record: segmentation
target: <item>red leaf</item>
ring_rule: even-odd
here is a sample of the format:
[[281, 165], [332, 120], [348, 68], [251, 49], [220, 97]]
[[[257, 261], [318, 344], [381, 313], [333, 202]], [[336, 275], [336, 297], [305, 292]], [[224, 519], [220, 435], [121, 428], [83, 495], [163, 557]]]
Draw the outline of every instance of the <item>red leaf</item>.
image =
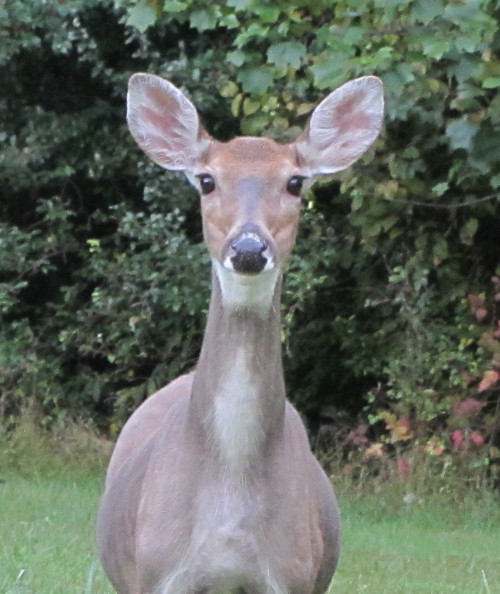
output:
[[444, 453], [444, 448], [442, 444], [438, 438], [432, 437], [424, 447], [424, 451], [432, 455], [440, 456]]
[[488, 389], [493, 385], [500, 379], [500, 375], [497, 371], [493, 370], [487, 370], [484, 374], [483, 378], [480, 383], [478, 389], [479, 392], [482, 392]]
[[488, 314], [488, 312], [485, 307], [485, 298], [478, 295], [468, 294], [468, 300], [471, 311], [475, 316], [478, 321], [482, 321]]
[[367, 425], [360, 425], [350, 431], [345, 440], [345, 443], [354, 445], [355, 446], [361, 446], [369, 444], [369, 439], [365, 436], [368, 429]]
[[454, 408], [453, 412], [455, 418], [462, 418], [472, 416], [480, 412], [484, 404], [480, 401], [476, 399], [472, 398], [468, 398], [462, 402], [458, 403]]
[[484, 445], [485, 441], [483, 437], [479, 432], [475, 431], [470, 434], [470, 440], [474, 445], [479, 446]]
[[489, 312], [485, 309], [483, 308], [479, 308], [474, 312], [475, 314], [475, 316], [478, 321], [481, 321], [487, 317], [488, 313]]
[[479, 308], [484, 306], [485, 301], [484, 297], [478, 296], [480, 295], [469, 294], [467, 298], [472, 312], [476, 311]]
[[451, 438], [452, 440], [454, 449], [458, 450], [462, 447], [464, 439], [463, 432], [460, 430], [455, 430], [452, 434]]

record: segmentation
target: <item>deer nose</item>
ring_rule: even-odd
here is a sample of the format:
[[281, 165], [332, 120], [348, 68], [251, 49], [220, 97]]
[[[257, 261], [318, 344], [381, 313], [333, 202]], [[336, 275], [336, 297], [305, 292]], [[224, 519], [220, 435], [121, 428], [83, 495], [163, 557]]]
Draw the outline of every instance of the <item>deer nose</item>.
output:
[[253, 274], [259, 273], [263, 271], [268, 260], [263, 254], [268, 247], [266, 241], [257, 234], [253, 232], [243, 232], [234, 239], [231, 243], [231, 247], [235, 253], [230, 257], [234, 270], [240, 273]]

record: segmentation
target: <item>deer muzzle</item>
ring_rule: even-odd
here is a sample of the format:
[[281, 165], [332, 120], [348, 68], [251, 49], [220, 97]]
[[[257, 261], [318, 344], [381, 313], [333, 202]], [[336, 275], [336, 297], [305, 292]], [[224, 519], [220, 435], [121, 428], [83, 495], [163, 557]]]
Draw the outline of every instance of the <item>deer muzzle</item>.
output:
[[225, 267], [233, 269], [236, 273], [251, 275], [256, 275], [265, 270], [274, 269], [271, 242], [266, 237], [258, 225], [248, 223], [243, 225], [237, 234], [227, 242], [225, 250]]
[[268, 247], [266, 241], [257, 234], [252, 232], [243, 232], [231, 242], [231, 248], [235, 254], [229, 257], [235, 271], [244, 274], [256, 274], [262, 272], [268, 262], [268, 257], [264, 254]]

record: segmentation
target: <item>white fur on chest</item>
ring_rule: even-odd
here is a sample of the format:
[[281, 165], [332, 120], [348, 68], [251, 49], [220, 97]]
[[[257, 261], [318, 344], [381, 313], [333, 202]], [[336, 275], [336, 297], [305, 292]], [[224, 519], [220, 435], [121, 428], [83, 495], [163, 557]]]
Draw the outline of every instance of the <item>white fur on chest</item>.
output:
[[195, 512], [190, 544], [179, 566], [164, 579], [156, 594], [175, 594], [191, 592], [203, 592], [207, 594], [239, 594], [242, 590], [270, 594], [284, 594], [289, 591], [281, 582], [275, 569], [271, 564], [272, 556], [268, 547], [268, 539], [262, 535], [264, 525], [262, 521], [263, 514], [262, 503], [259, 493], [248, 489], [246, 484], [231, 480], [229, 484], [212, 479], [199, 494], [196, 500]]
[[260, 400], [260, 388], [256, 384], [259, 379], [252, 375], [249, 356], [243, 347], [238, 347], [235, 354], [233, 364], [218, 385], [214, 402], [213, 424], [214, 438], [220, 455], [226, 466], [227, 471], [238, 474], [245, 470], [257, 456], [259, 445], [263, 439], [263, 431], [262, 406]]

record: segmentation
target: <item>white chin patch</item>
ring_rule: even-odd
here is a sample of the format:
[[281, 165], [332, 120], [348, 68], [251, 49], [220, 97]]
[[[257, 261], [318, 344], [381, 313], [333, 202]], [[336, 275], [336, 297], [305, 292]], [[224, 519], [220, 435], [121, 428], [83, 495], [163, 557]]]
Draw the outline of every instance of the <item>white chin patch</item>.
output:
[[214, 259], [213, 264], [220, 286], [224, 305], [232, 309], [242, 309], [265, 310], [271, 308], [274, 293], [279, 274], [279, 268], [264, 269], [261, 273], [255, 274], [241, 274], [231, 269], [224, 266], [218, 261]]

